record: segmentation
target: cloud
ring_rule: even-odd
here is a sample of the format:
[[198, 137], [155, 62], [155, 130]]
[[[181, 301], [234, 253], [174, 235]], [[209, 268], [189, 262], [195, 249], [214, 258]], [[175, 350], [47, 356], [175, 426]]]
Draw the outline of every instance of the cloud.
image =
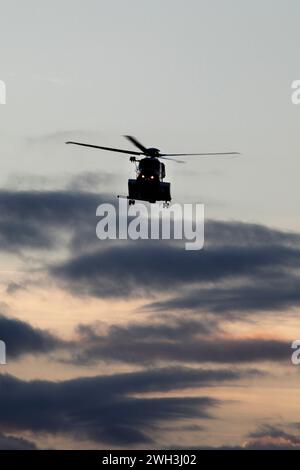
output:
[[206, 238], [210, 243], [222, 246], [226, 245], [233, 246], [268, 246], [287, 245], [285, 246], [298, 245], [300, 242], [300, 234], [296, 232], [284, 231], [258, 224], [252, 223], [247, 223], [240, 221], [219, 221], [209, 220], [205, 225], [205, 230]]
[[[206, 240], [204, 250], [197, 252], [187, 252], [177, 243], [157, 241], [113, 243], [100, 242], [94, 233], [97, 221], [96, 208], [102, 202], [115, 202], [111, 195], [90, 191], [97, 182], [92, 174], [79, 174], [66, 190], [28, 191], [0, 190], [0, 250], [16, 254], [31, 253], [41, 250], [55, 258], [59, 250], [66, 248], [78, 254], [48, 267], [45, 260], [41, 260], [42, 267], [62, 285], [74, 294], [101, 297], [126, 297], [176, 291], [178, 295], [165, 303], [153, 303], [153, 309], [188, 308], [207, 309], [217, 313], [223, 311], [237, 312], [286, 308], [300, 305], [297, 289], [298, 278], [294, 272], [300, 268], [300, 237], [298, 233], [285, 232], [258, 225], [239, 222], [207, 221], [205, 226]], [[78, 185], [82, 190], [75, 189]]]
[[256, 312], [267, 311], [274, 313], [287, 309], [299, 307], [300, 303], [299, 277], [283, 272], [281, 277], [273, 279], [268, 278], [264, 279], [259, 278], [250, 280], [245, 283], [239, 283], [235, 286], [203, 288], [190, 289], [180, 295], [164, 301], [153, 302], [145, 306], [146, 310], [158, 311], [195, 310], [209, 311], [216, 314], [229, 313], [233, 316], [241, 316], [239, 313], [243, 314]]
[[[38, 329], [20, 320], [6, 317], [2, 315], [0, 319], [0, 338], [6, 343], [7, 357], [11, 360], [20, 358], [27, 354], [38, 355], [53, 353], [58, 353], [51, 360], [85, 366], [101, 362], [110, 363], [119, 363], [140, 365], [179, 364], [198, 364], [205, 363], [234, 364], [253, 363], [271, 361], [290, 362], [290, 344], [286, 341], [278, 339], [247, 337], [232, 337], [224, 332], [216, 323], [208, 319], [200, 321], [191, 319], [181, 320], [168, 318], [166, 322], [148, 322], [130, 323], [125, 326], [97, 324], [78, 325], [76, 332], [76, 337], [67, 341], [60, 338], [47, 330]], [[261, 375], [256, 371], [252, 371], [257, 376]]]
[[[232, 444], [217, 446], [204, 446], [201, 444], [198, 446], [194, 446], [188, 449], [207, 450], [252, 450], [300, 450], [300, 435], [292, 431], [293, 424], [289, 423], [277, 424], [266, 424], [268, 423], [259, 425], [258, 429], [248, 434], [240, 444]], [[181, 449], [181, 445], [174, 446], [175, 449]]]
[[71, 237], [80, 231], [80, 225], [92, 226], [91, 236], [95, 239], [96, 209], [101, 202], [110, 202], [110, 196], [100, 195], [96, 193], [75, 191], [24, 191], [0, 190], [0, 209], [1, 213], [0, 232], [0, 250], [20, 253], [25, 250], [53, 249], [64, 242], [62, 237], [67, 234]]
[[[214, 311], [225, 310], [241, 310], [244, 304], [244, 310], [254, 310], [261, 307], [263, 310], [298, 305], [299, 297], [295, 289], [298, 279], [296, 273], [300, 266], [300, 239], [299, 234], [281, 232], [261, 226], [236, 222], [223, 222], [207, 221], [206, 226], [206, 244], [202, 251], [186, 252], [179, 243], [171, 242], [140, 241], [98, 245], [98, 249], [78, 254], [49, 268], [49, 272], [75, 294], [102, 297], [126, 297], [176, 291], [178, 295], [170, 305], [189, 308], [189, 304], [198, 308], [210, 308]], [[154, 308], [169, 308], [169, 304], [154, 304]], [[272, 300], [272, 290], [275, 286], [276, 294]], [[281, 284], [283, 289], [277, 289]]]
[[[27, 382], [8, 375], [0, 375], [1, 405], [1, 418], [0, 429], [11, 432], [29, 431], [35, 433], [63, 433], [78, 439], [88, 439], [92, 441], [108, 443], [112, 445], [143, 445], [152, 443], [156, 433], [164, 423], [185, 421], [189, 419], [211, 418], [211, 410], [221, 403], [212, 397], [192, 397], [184, 395], [183, 390], [187, 388], [235, 380], [239, 378], [239, 371], [218, 370], [212, 371], [182, 368], [169, 368], [76, 379], [58, 382], [44, 381], [40, 380]], [[172, 391], [181, 391], [180, 396], [149, 397], [149, 393], [160, 392], [165, 394]]]
[[[7, 357], [11, 360], [20, 358], [27, 354], [38, 355], [53, 353], [62, 353], [51, 358], [61, 362], [85, 366], [101, 362], [110, 363], [119, 363], [140, 365], [177, 364], [205, 363], [234, 364], [252, 363], [269, 361], [284, 362], [290, 361], [290, 344], [285, 341], [278, 339], [241, 337], [237, 338], [224, 333], [215, 322], [205, 319], [201, 321], [191, 319], [183, 320], [168, 319], [167, 322], [133, 323], [123, 326], [113, 325], [107, 326], [95, 324], [78, 325], [76, 337], [69, 341], [63, 340], [47, 330], [38, 329], [20, 320], [6, 317], [2, 315], [0, 319], [0, 339], [6, 343]], [[261, 375], [256, 371], [252, 371], [257, 376]]]
[[245, 449], [268, 450], [300, 450], [300, 435], [291, 432], [283, 429], [289, 427], [289, 424], [282, 425], [262, 424], [257, 430], [249, 434], [243, 446]]
[[[166, 426], [176, 428], [213, 417], [213, 410], [222, 403], [209, 396], [190, 396], [186, 389], [208, 387], [263, 377], [264, 373], [254, 369], [238, 369], [234, 365], [270, 361], [290, 361], [290, 344], [283, 340], [260, 337], [229, 336], [220, 326], [237, 314], [274, 311], [299, 306], [298, 275], [300, 260], [299, 235], [252, 224], [208, 221], [206, 225], [206, 243], [203, 251], [187, 252], [176, 242], [121, 242], [102, 243], [95, 238], [96, 208], [101, 202], [110, 202], [112, 197], [92, 192], [87, 187], [98, 183], [87, 174], [66, 190], [44, 191], [0, 191], [0, 250], [12, 253], [32, 253], [38, 250], [53, 254], [51, 265], [41, 256], [41, 265], [58, 284], [74, 294], [110, 298], [129, 298], [150, 295], [155, 299], [147, 308], [164, 313], [164, 317], [123, 325], [114, 325], [100, 329], [91, 324], [78, 327], [76, 339], [65, 342], [47, 330], [41, 330], [18, 320], [0, 316], [0, 338], [7, 342], [7, 357], [18, 358], [25, 354], [42, 354], [62, 352], [63, 358], [53, 358], [84, 366], [100, 362], [128, 364], [149, 369], [57, 382], [43, 380], [27, 382], [8, 375], [0, 375], [1, 420], [0, 427], [3, 446], [28, 444], [14, 441], [8, 433], [15, 435], [26, 431], [36, 433], [64, 434], [78, 441], [83, 439], [116, 446], [134, 446], [155, 445]], [[280, 445], [292, 439], [293, 433], [283, 430], [281, 435], [267, 428], [247, 437], [244, 447], [254, 448], [263, 445]], [[11, 294], [23, 287], [23, 283], [12, 281], [6, 291]], [[66, 248], [64, 261], [54, 259], [62, 246]], [[185, 320], [178, 319], [177, 312], [185, 309], [195, 313], [185, 312]], [[202, 363], [214, 363], [211, 369], [198, 369]], [[78, 183], [83, 191], [74, 190]], [[222, 364], [222, 368], [216, 369], [216, 364]]]
[[56, 337], [46, 330], [43, 330], [33, 327], [27, 323], [19, 320], [0, 315], [0, 339], [6, 343], [6, 353], [8, 358], [18, 358], [26, 354], [44, 354], [65, 347], [67, 343], [64, 342]]
[[19, 437], [16, 437], [0, 433], [0, 450], [34, 450], [37, 448], [35, 444], [34, 443]]
[[79, 338], [68, 361], [81, 365], [97, 363], [98, 361], [148, 365], [163, 363], [207, 363], [232, 364], [253, 363], [269, 361], [278, 361], [290, 363], [290, 344], [286, 341], [278, 339], [247, 337], [233, 337], [223, 332], [212, 322], [204, 320], [200, 322], [191, 319], [184, 321], [173, 321], [169, 319], [167, 324], [162, 322], [158, 323], [134, 323], [124, 326], [113, 325], [104, 331], [97, 329], [97, 325], [85, 325], [78, 328]]
[[186, 252], [180, 247], [174, 247], [169, 245], [145, 243], [132, 244], [110, 247], [104, 250], [78, 256], [52, 268], [50, 273], [65, 282], [73, 292], [79, 292], [100, 297], [120, 297], [143, 293], [159, 292], [176, 288], [181, 288], [192, 283], [203, 283], [246, 278], [263, 278], [277, 274], [279, 270], [289, 269], [298, 267], [300, 262], [300, 250], [287, 247], [250, 247], [236, 248], [232, 247], [214, 248], [209, 248], [199, 252]]

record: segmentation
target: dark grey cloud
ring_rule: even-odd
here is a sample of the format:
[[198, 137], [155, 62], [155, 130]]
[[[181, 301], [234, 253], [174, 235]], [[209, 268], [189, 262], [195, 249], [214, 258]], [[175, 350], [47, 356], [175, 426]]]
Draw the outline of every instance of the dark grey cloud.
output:
[[230, 246], [271, 246], [284, 245], [288, 246], [295, 245], [299, 245], [300, 241], [300, 234], [296, 232], [284, 231], [262, 225], [253, 223], [247, 223], [240, 221], [218, 221], [210, 220], [205, 223], [205, 233], [207, 241], [213, 244]]
[[271, 361], [290, 362], [290, 344], [285, 341], [259, 338], [232, 338], [224, 333], [215, 322], [208, 319], [201, 321], [191, 319], [181, 320], [169, 319], [165, 322], [139, 323], [132, 323], [124, 326], [112, 325], [104, 329], [102, 323], [100, 329], [97, 324], [78, 325], [76, 338], [68, 341], [62, 339], [47, 330], [35, 328], [29, 324], [16, 319], [6, 317], [2, 315], [0, 319], [0, 337], [6, 344], [8, 360], [18, 359], [28, 354], [37, 355], [53, 353], [52, 358], [60, 362], [69, 363], [84, 366], [101, 362], [110, 363], [117, 362], [127, 364], [143, 365], [200, 363], [238, 364]]
[[90, 193], [70, 191], [12, 191], [0, 190], [0, 206], [2, 217], [15, 219], [23, 221], [39, 222], [49, 224], [59, 224], [63, 223], [76, 224], [77, 217], [82, 217], [87, 209], [91, 209], [94, 215], [95, 204], [102, 201], [101, 197], [94, 193]]
[[6, 346], [7, 361], [11, 358], [18, 358], [26, 354], [44, 354], [62, 348], [66, 347], [67, 344], [46, 330], [43, 330], [33, 327], [29, 324], [20, 320], [0, 315], [0, 339], [5, 342]]
[[279, 279], [261, 278], [249, 280], [247, 283], [239, 284], [235, 286], [223, 287], [214, 286], [210, 288], [201, 288], [191, 289], [179, 295], [164, 301], [153, 302], [144, 307], [148, 310], [164, 311], [189, 310], [202, 310], [212, 312], [218, 314], [227, 313], [231, 313], [233, 317], [240, 316], [244, 316], [246, 312], [253, 312], [272, 311], [272, 313], [286, 309], [300, 307], [300, 293], [299, 286], [300, 278], [294, 275], [290, 275], [283, 272]]
[[37, 448], [35, 444], [34, 443], [19, 437], [17, 437], [0, 433], [0, 450], [34, 450]]
[[[112, 445], [143, 445], [152, 443], [156, 432], [165, 424], [170, 425], [170, 422], [191, 419], [211, 418], [211, 410], [221, 403], [210, 397], [190, 397], [184, 395], [183, 390], [188, 387], [199, 387], [237, 380], [248, 372], [235, 370], [208, 370], [181, 368], [167, 368], [104, 376], [81, 378], [61, 382], [39, 381], [26, 382], [11, 376], [1, 374], [0, 379], [1, 417], [0, 430], [16, 433], [29, 430], [34, 433], [64, 433], [77, 439], [86, 438], [93, 441], [108, 443]], [[167, 393], [180, 390], [180, 397], [165, 395], [159, 398], [142, 396], [146, 393], [161, 392]]]
[[286, 341], [258, 338], [233, 338], [225, 334], [212, 322], [198, 322], [190, 319], [185, 321], [171, 321], [167, 324], [162, 322], [158, 324], [153, 323], [131, 324], [124, 326], [113, 325], [104, 332], [98, 331], [96, 325], [78, 327], [79, 339], [76, 343], [76, 347], [69, 361], [78, 364], [92, 364], [100, 361], [139, 364], [177, 363], [213, 363], [228, 364], [253, 363], [269, 361], [290, 363], [290, 344]]
[[95, 215], [97, 206], [102, 202], [110, 202], [112, 197], [95, 193], [80, 191], [24, 191], [0, 190], [0, 210], [1, 214], [0, 231], [0, 250], [19, 252], [25, 249], [44, 249], [55, 248], [58, 243], [62, 243], [61, 235], [67, 232], [71, 237], [80, 232], [80, 226], [86, 224], [94, 229], [89, 231], [91, 237], [95, 238], [95, 228], [97, 220]]
[[238, 280], [250, 278], [259, 278], [263, 279], [267, 276], [275, 277], [284, 270], [298, 268], [300, 263], [300, 250], [293, 247], [277, 246], [255, 247], [212, 247], [196, 252], [186, 252], [182, 247], [151, 243], [130, 243], [123, 246], [111, 246], [106, 249], [78, 256], [52, 268], [50, 273], [63, 281], [75, 292], [102, 297], [112, 297], [129, 296], [140, 293], [148, 293], [186, 287], [193, 283], [219, 282], [226, 280]]
[[[205, 245], [203, 250], [186, 252], [181, 244], [163, 241], [139, 241], [99, 245], [96, 249], [81, 253], [50, 269], [50, 273], [60, 281], [64, 281], [66, 287], [75, 293], [101, 297], [123, 297], [135, 295], [144, 295], [149, 293], [175, 290], [180, 294], [185, 294], [186, 289], [192, 286], [204, 286], [208, 283], [213, 283], [212, 289], [202, 292], [207, 298], [206, 306], [218, 307], [212, 301], [215, 288], [220, 284], [232, 282], [234, 290], [216, 290], [217, 294], [233, 298], [234, 308], [237, 303], [233, 297], [235, 286], [237, 290], [242, 281], [249, 285], [245, 289], [241, 288], [241, 296], [248, 294], [248, 305], [254, 290], [262, 280], [266, 287], [261, 289], [260, 302], [270, 303], [270, 291], [272, 286], [268, 288], [268, 282], [276, 283], [286, 280], [286, 285], [290, 282], [291, 276], [300, 268], [300, 234], [280, 231], [259, 225], [239, 222], [227, 222], [207, 221], [205, 227]], [[286, 292], [287, 299], [282, 299], [283, 307], [298, 297], [292, 292]], [[279, 298], [272, 304], [279, 305]]]
[[248, 435], [245, 444], [245, 449], [270, 450], [285, 450], [300, 450], [300, 435], [292, 431], [292, 426], [288, 423], [283, 424], [279, 425], [270, 424], [266, 423], [267, 424], [261, 424], [258, 429]]
[[253, 432], [249, 433], [248, 436], [249, 438], [256, 439], [262, 438], [266, 436], [274, 438], [284, 438], [300, 444], [300, 440], [298, 435], [297, 439], [293, 434], [288, 433], [282, 429], [282, 428], [277, 425], [269, 424], [261, 424], [258, 429]]
[[[293, 431], [293, 424], [289, 423], [273, 424], [264, 423], [266, 424], [260, 424], [256, 430], [250, 433], [243, 438], [240, 439], [241, 442], [237, 444], [231, 444], [219, 446], [206, 446], [200, 445], [192, 448], [192, 449], [203, 450], [300, 450], [300, 435], [294, 432]], [[175, 449], [182, 449], [181, 445], [174, 446]]]
[[[206, 247], [199, 252], [186, 252], [181, 244], [164, 242], [143, 242], [105, 243], [96, 239], [95, 230], [97, 219], [95, 212], [100, 202], [116, 202], [114, 197], [85, 190], [78, 191], [75, 180], [69, 189], [58, 191], [24, 191], [0, 190], [0, 249], [21, 255], [24, 251], [45, 250], [55, 257], [58, 249], [66, 245], [76, 256], [49, 268], [49, 273], [74, 294], [104, 297], [124, 297], [157, 293], [176, 290], [178, 296], [166, 303], [156, 303], [153, 308], [163, 309], [178, 308], [206, 309], [215, 312], [229, 311], [233, 312], [287, 308], [300, 305], [297, 289], [298, 278], [291, 273], [300, 267], [299, 234], [280, 231], [259, 225], [239, 222], [206, 221]], [[84, 189], [95, 182], [92, 174], [79, 175], [77, 183]], [[203, 289], [207, 283], [211, 283], [211, 289]], [[224, 287], [224, 281], [233, 285]], [[196, 287], [190, 292], [189, 287]]]
[[[0, 231], [0, 248], [13, 249], [20, 248], [49, 247], [54, 245], [53, 235], [64, 229], [68, 230], [72, 237], [78, 236], [82, 224], [88, 224], [93, 226], [93, 232], [88, 234], [94, 238], [86, 241], [87, 245], [94, 243], [96, 222], [95, 209], [102, 202], [116, 203], [115, 195], [111, 195], [101, 192], [90, 192], [97, 180], [101, 186], [101, 177], [88, 173], [84, 173], [73, 177], [70, 187], [64, 190], [36, 190], [0, 190], [0, 199], [1, 222]], [[286, 232], [268, 228], [260, 225], [238, 222], [206, 221], [205, 229], [206, 235], [206, 244], [210, 249], [213, 245], [216, 250], [205, 250], [200, 253], [185, 254], [187, 259], [184, 266], [189, 265], [192, 272], [190, 278], [194, 277], [196, 268], [190, 260], [194, 257], [196, 262], [207, 265], [211, 261], [213, 269], [215, 262], [221, 270], [220, 274], [207, 273], [208, 278], [217, 278], [222, 276], [224, 268], [224, 274], [234, 272], [236, 267], [242, 269], [245, 263], [250, 271], [253, 267], [251, 261], [246, 256], [243, 249], [248, 249], [253, 259], [253, 265], [257, 265], [259, 256], [263, 256], [261, 263], [280, 262], [282, 256], [290, 256], [290, 251], [285, 252], [279, 251], [276, 257], [272, 250], [277, 247], [290, 249], [299, 244], [299, 234]], [[161, 256], [159, 249], [153, 251], [159, 243], [155, 245], [145, 244], [141, 249], [140, 244], [134, 243], [132, 247], [127, 245], [129, 256], [136, 245], [140, 247], [139, 255], [149, 247], [149, 251], [157, 258]], [[180, 259], [175, 249], [167, 252], [161, 262], [165, 262], [174, 255], [173, 264], [176, 268]], [[231, 266], [227, 265], [229, 255], [231, 259]], [[225, 249], [220, 253], [219, 248]], [[183, 250], [181, 245], [178, 251]], [[105, 181], [109, 176], [105, 175]], [[202, 254], [207, 251], [207, 255]]]
[[[80, 239], [85, 252], [49, 268], [49, 273], [57, 279], [59, 283], [77, 294], [93, 295], [103, 297], [123, 297], [176, 291], [176, 296], [166, 301], [155, 302], [147, 307], [161, 312], [188, 309], [216, 314], [226, 313], [226, 317], [247, 312], [272, 311], [299, 306], [298, 278], [295, 273], [300, 266], [299, 234], [278, 231], [258, 225], [235, 222], [223, 222], [209, 221], [206, 225], [207, 248], [199, 252], [186, 252], [180, 244], [153, 242], [131, 242], [99, 245], [98, 250], [90, 252], [88, 240], [95, 237], [95, 208], [103, 199], [103, 195], [69, 191], [0, 191], [0, 207], [7, 232], [0, 230], [0, 234], [12, 247], [47, 246], [55, 244], [55, 234], [65, 229], [73, 234], [71, 246], [79, 246]], [[197, 326], [194, 334], [185, 335], [188, 341], [184, 342], [183, 325], [174, 327], [171, 333], [180, 335], [176, 341], [167, 341], [166, 327], [160, 338], [158, 329], [152, 342], [141, 344], [137, 337], [149, 334], [149, 325], [145, 324], [144, 330], [139, 326], [140, 334], [132, 325], [121, 335], [118, 348], [114, 338], [118, 334], [98, 335], [94, 342], [90, 336], [85, 348], [80, 348], [76, 356], [79, 362], [98, 360], [121, 360], [133, 363], [138, 356], [141, 362], [165, 360], [180, 361], [199, 361], [236, 362], [238, 356], [240, 361], [285, 360], [288, 348], [284, 342], [259, 339], [237, 340], [215, 335], [203, 338], [200, 345], [195, 333], [200, 334]], [[9, 227], [20, 219], [20, 224], [25, 225], [25, 230], [17, 230], [11, 236]], [[10, 293], [17, 291], [19, 287], [14, 283], [7, 288]], [[60, 341], [52, 336], [52, 340], [57, 345]], [[259, 353], [252, 352], [259, 347]]]

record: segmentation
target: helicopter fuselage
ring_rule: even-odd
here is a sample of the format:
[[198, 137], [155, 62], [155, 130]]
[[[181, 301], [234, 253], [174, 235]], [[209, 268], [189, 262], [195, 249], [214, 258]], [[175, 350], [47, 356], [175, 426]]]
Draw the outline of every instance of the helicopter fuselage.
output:
[[140, 160], [137, 169], [137, 180], [154, 181], [163, 181], [166, 175], [165, 170], [165, 166], [158, 158], [152, 157], [147, 157]]
[[138, 162], [136, 179], [128, 179], [128, 189], [129, 193], [128, 198], [131, 203], [136, 200], [143, 200], [152, 203], [159, 201], [163, 201], [167, 203], [171, 201], [170, 188], [170, 183], [165, 182], [163, 181], [166, 175], [165, 166], [157, 157], [147, 157], [142, 159]]

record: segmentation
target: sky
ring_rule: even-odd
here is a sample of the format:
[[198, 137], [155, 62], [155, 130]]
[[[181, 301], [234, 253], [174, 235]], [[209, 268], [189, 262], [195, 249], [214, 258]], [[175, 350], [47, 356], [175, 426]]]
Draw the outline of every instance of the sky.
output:
[[[298, 55], [300, 6], [298, 1], [178, 0], [110, 0], [0, 1], [0, 79], [6, 83], [6, 104], [0, 104], [0, 339], [7, 343], [7, 365], [0, 365], [0, 448], [78, 449], [109, 448], [300, 448], [299, 368], [291, 363], [291, 343], [300, 337], [299, 302], [300, 234], [299, 215], [299, 153], [298, 130], [300, 107], [291, 102], [292, 82], [300, 78]], [[147, 146], [160, 148], [164, 153], [240, 151], [240, 157], [191, 157], [185, 165], [165, 162], [174, 202], [205, 204], [205, 249], [188, 253], [175, 241], [99, 241], [96, 237], [96, 207], [102, 203], [117, 203], [116, 194], [127, 194], [127, 179], [134, 176], [134, 168], [125, 156], [64, 145], [67, 140], [132, 149], [122, 135], [134, 135]]]

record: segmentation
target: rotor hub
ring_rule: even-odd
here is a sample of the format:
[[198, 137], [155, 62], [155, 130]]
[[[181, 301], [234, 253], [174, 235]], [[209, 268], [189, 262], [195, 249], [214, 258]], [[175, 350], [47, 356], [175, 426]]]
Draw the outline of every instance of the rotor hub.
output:
[[160, 150], [156, 148], [148, 148], [147, 150], [147, 154], [151, 157], [159, 157], [160, 153]]

